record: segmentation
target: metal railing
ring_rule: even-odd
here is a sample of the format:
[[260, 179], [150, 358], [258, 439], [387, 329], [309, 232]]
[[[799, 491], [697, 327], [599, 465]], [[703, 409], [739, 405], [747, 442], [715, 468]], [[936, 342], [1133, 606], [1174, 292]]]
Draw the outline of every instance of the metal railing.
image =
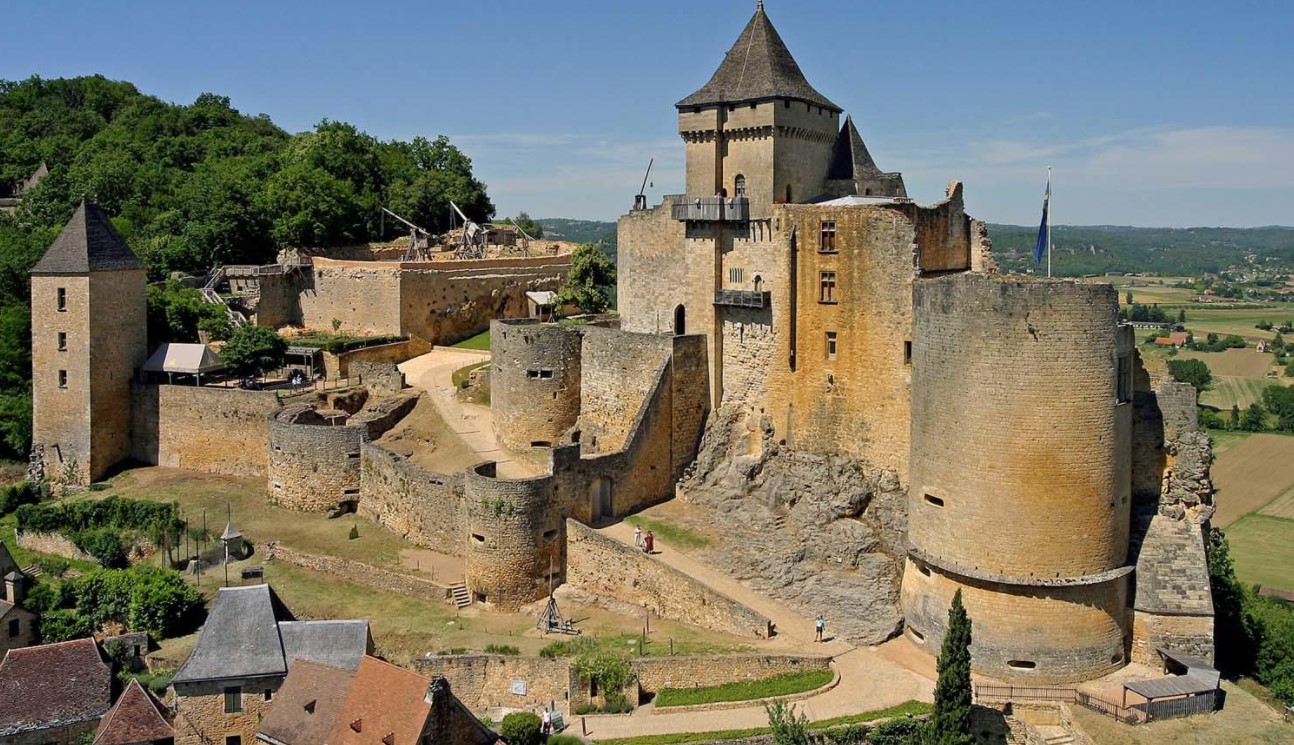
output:
[[720, 222], [742, 222], [750, 220], [750, 203], [747, 197], [692, 197], [672, 205], [672, 217], [676, 220]]
[[218, 267], [213, 270], [210, 278], [200, 291], [204, 300], [209, 303], [223, 305], [232, 326], [239, 327], [247, 324], [247, 318], [241, 313], [231, 308], [224, 299], [220, 297], [216, 290], [226, 278], [225, 267]]

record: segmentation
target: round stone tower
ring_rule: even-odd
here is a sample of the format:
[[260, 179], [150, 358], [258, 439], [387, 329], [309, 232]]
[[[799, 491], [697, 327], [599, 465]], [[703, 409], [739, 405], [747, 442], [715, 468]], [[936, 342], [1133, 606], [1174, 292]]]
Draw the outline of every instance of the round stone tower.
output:
[[468, 516], [468, 535], [465, 565], [466, 586], [476, 602], [488, 603], [502, 610], [512, 610], [545, 596], [548, 589], [547, 579], [551, 569], [554, 584], [559, 584], [564, 560], [561, 515], [550, 507], [550, 499], [556, 488], [551, 475], [524, 479], [502, 479], [496, 477], [496, 465], [492, 462], [479, 465], [467, 472], [465, 479], [465, 500]]
[[491, 322], [491, 404], [496, 435], [505, 447], [515, 450], [550, 446], [557, 443], [576, 423], [580, 414], [581, 350], [582, 336], [577, 329], [525, 321], [496, 321]]
[[1111, 285], [965, 274], [917, 283], [914, 290], [911, 469], [909, 511], [910, 554], [902, 585], [909, 638], [937, 653], [953, 594], [959, 589], [975, 626], [972, 651], [975, 671], [994, 678], [1024, 682], [1062, 682], [1094, 678], [1121, 666], [1125, 659], [1125, 616], [1130, 505], [1131, 337], [1118, 329], [1117, 293]]

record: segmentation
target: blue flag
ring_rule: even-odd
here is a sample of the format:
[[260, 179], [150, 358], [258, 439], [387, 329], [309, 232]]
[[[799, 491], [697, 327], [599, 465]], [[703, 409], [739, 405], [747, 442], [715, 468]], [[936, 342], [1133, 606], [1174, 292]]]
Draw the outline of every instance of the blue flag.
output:
[[1044, 198], [1044, 202], [1040, 227], [1034, 250], [1035, 263], [1041, 263], [1043, 255], [1047, 247], [1048, 242], [1047, 238], [1049, 214], [1049, 204], [1051, 187], [1050, 180], [1050, 172], [1049, 172], [1046, 190]]

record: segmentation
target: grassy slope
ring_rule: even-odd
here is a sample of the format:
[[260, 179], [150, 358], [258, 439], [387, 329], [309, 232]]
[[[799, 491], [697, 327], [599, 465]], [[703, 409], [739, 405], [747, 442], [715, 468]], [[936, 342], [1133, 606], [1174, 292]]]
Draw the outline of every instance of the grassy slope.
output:
[[467, 349], [490, 351], [490, 332], [488, 330], [477, 335], [464, 340], [452, 346]]
[[819, 669], [793, 672], [758, 680], [736, 682], [722, 685], [680, 689], [662, 688], [654, 699], [657, 708], [706, 704], [719, 702], [748, 701], [800, 693], [822, 687], [833, 680], [834, 674], [830, 669]]
[[1238, 578], [1246, 584], [1255, 583], [1284, 590], [1294, 591], [1294, 520], [1285, 519], [1261, 514], [1249, 514], [1227, 527], [1226, 532], [1234, 559]]

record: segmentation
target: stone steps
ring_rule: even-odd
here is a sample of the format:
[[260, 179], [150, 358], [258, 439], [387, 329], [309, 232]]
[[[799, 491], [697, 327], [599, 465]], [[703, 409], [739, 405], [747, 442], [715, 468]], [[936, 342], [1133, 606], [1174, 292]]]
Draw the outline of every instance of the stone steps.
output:
[[43, 571], [37, 564], [33, 564], [21, 570], [23, 574], [29, 577], [34, 578], [41, 576], [45, 573]]
[[1056, 735], [1045, 738], [1046, 745], [1069, 745], [1075, 741], [1073, 736], [1069, 734], [1065, 734], [1061, 735]]
[[450, 587], [452, 603], [458, 608], [461, 609], [471, 606], [471, 597], [464, 583], [457, 583]]

